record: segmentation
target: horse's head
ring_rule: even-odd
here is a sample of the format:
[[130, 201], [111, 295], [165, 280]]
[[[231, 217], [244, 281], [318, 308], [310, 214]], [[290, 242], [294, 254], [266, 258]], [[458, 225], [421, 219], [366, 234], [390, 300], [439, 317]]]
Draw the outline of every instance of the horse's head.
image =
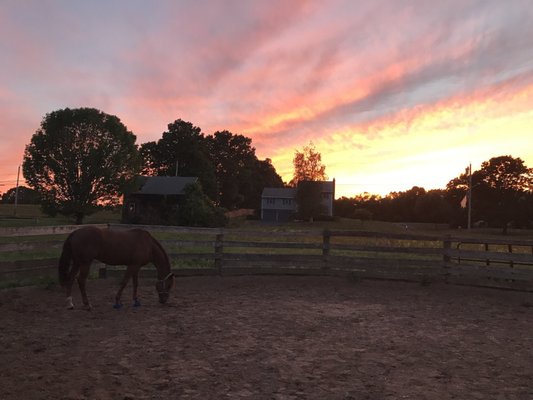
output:
[[166, 277], [161, 280], [158, 280], [156, 284], [156, 288], [159, 296], [159, 302], [162, 304], [166, 303], [168, 299], [170, 289], [174, 286], [174, 282], [175, 278], [173, 273], [169, 273]]

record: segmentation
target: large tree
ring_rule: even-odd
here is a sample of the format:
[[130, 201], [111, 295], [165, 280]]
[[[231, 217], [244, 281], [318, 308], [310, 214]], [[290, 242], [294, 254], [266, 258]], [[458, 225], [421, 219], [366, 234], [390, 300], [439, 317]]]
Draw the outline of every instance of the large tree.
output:
[[226, 225], [227, 219], [224, 213], [224, 209], [217, 207], [214, 203], [203, 191], [200, 184], [197, 183], [188, 185], [185, 189], [185, 199], [179, 208], [178, 221], [180, 225], [190, 226], [211, 227], [220, 227]]
[[302, 181], [315, 181], [326, 180], [327, 176], [325, 172], [325, 165], [322, 164], [321, 155], [316, 149], [313, 143], [311, 142], [306, 147], [305, 145], [302, 151], [296, 151], [293, 159], [294, 171], [293, 177], [289, 184], [291, 186], [297, 186], [298, 183]]
[[[484, 220], [495, 226], [501, 226], [505, 232], [509, 222], [513, 221], [517, 224], [524, 225], [531, 217], [531, 211], [533, 207], [532, 198], [533, 176], [533, 169], [526, 166], [523, 160], [506, 155], [492, 158], [488, 161], [483, 162], [480, 169], [472, 173], [472, 219], [477, 220]], [[464, 196], [468, 188], [468, 170], [464, 173], [447, 184], [447, 190], [454, 199], [456, 204], [459, 204], [459, 196]]]
[[298, 205], [298, 218], [305, 220], [311, 220], [325, 214], [326, 208], [322, 202], [322, 187], [320, 182], [314, 181], [307, 180], [299, 182], [296, 194], [296, 201]]
[[148, 142], [141, 145], [141, 154], [143, 161], [142, 174], [154, 176], [191, 176], [198, 177], [204, 191], [211, 199], [216, 200], [217, 196], [217, 186], [214, 166], [209, 155], [209, 149], [205, 138], [200, 128], [191, 123], [178, 119], [172, 123], [168, 124], [168, 129], [157, 142]]
[[253, 208], [258, 210], [260, 209], [262, 192], [265, 187], [282, 188], [284, 185], [282, 178], [276, 171], [272, 163], [271, 159], [268, 158], [264, 160], [255, 159], [252, 171], [252, 179], [250, 180], [250, 184], [247, 191], [246, 190], [247, 195], [243, 204], [243, 208]]
[[18, 204], [40, 204], [40, 200], [38, 192], [34, 190], [24, 186], [19, 186], [18, 188], [14, 187], [5, 192], [1, 197], [1, 202], [11, 204], [15, 203], [15, 197]]
[[312, 220], [314, 218], [319, 216], [324, 212], [324, 208], [322, 204], [322, 198], [321, 185], [316, 182], [328, 179], [325, 173], [325, 167], [321, 161], [321, 154], [315, 148], [314, 144], [310, 141], [309, 145], [305, 146], [302, 151], [296, 151], [293, 159], [294, 171], [292, 180], [289, 183], [290, 186], [297, 187], [296, 202], [297, 200], [299, 218]]
[[42, 120], [40, 127], [32, 137], [25, 150], [23, 165], [23, 174], [28, 184], [39, 193], [44, 211], [51, 215], [58, 213], [69, 216], [74, 216], [76, 223], [80, 224], [85, 216], [92, 213], [102, 206], [112, 206], [118, 204], [122, 193], [139, 168], [139, 159], [135, 135], [126, 128], [117, 117], [92, 108], [71, 109], [67, 108], [49, 113]]
[[204, 136], [200, 128], [188, 122], [179, 119], [168, 125], [168, 131], [164, 132], [162, 138], [156, 142], [148, 142], [141, 145], [141, 154], [143, 161], [143, 174], [150, 175], [167, 175], [194, 176], [198, 177], [204, 193], [219, 206], [227, 209], [246, 208], [259, 208], [261, 199], [261, 193], [264, 187], [283, 187], [283, 182], [269, 159], [259, 160], [256, 156], [250, 138], [227, 131], [217, 131], [212, 135]]
[[219, 195], [218, 199], [220, 206], [231, 210], [247, 206], [248, 200], [254, 196], [254, 190], [252, 189], [257, 178], [256, 172], [257, 162], [257, 158], [255, 154], [255, 149], [251, 145], [251, 139], [239, 134], [233, 134], [228, 131], [218, 131], [208, 137], [210, 155], [215, 168], [219, 189]]
[[488, 161], [482, 163], [481, 168], [473, 177], [478, 184], [478, 187], [473, 187], [473, 191], [477, 196], [472, 204], [475, 208], [475, 201], [477, 201], [481, 209], [490, 216], [493, 223], [502, 227], [505, 233], [510, 222], [520, 225], [527, 219], [527, 211], [533, 209], [530, 196], [528, 194], [533, 186], [533, 169], [527, 167], [523, 160], [506, 155], [492, 158]]

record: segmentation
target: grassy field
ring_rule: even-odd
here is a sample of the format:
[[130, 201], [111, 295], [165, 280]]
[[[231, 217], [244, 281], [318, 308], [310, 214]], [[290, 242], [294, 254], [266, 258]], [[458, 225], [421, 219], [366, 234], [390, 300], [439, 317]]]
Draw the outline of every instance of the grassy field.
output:
[[[333, 221], [293, 222], [279, 224], [262, 222], [257, 220], [248, 220], [243, 217], [231, 219], [227, 228], [231, 229], [258, 230], [267, 232], [319, 231], [324, 229], [339, 230], [357, 230], [388, 233], [396, 233], [407, 232], [424, 234], [447, 234], [470, 237], [497, 237], [506, 238], [513, 237], [527, 239], [533, 239], [533, 230], [515, 230], [511, 229], [507, 235], [502, 235], [500, 228], [484, 228], [468, 230], [448, 229], [443, 228], [441, 224], [401, 223], [396, 223], [377, 221], [367, 221], [344, 218], [337, 219]], [[62, 216], [50, 217], [42, 213], [39, 205], [18, 205], [15, 213], [14, 204], [0, 204], [0, 227], [35, 226], [46, 226], [69, 225], [74, 223], [73, 219]], [[100, 211], [85, 218], [84, 224], [112, 223], [120, 223], [121, 209]]]
[[[74, 224], [74, 219], [61, 216], [51, 217], [44, 214], [38, 205], [18, 205], [15, 211], [14, 204], [0, 204], [0, 227], [39, 226], [48, 226], [67, 225]], [[100, 211], [85, 218], [84, 223], [90, 224], [105, 223], [120, 223], [121, 209], [111, 210]]]
[[[272, 224], [240, 217], [231, 220], [225, 232], [225, 241], [243, 241], [295, 243], [306, 243], [321, 244], [323, 229], [365, 231], [384, 233], [403, 233], [428, 235], [440, 237], [446, 235], [459, 236], [463, 238], [520, 239], [533, 239], [533, 231], [519, 230], [512, 230], [504, 237], [499, 229], [451, 230], [435, 224], [421, 224], [395, 223], [346, 219], [338, 219], [334, 221], [294, 222], [283, 224]], [[19, 205], [15, 216], [13, 205], [0, 204], [0, 227], [18, 227], [72, 225], [74, 221], [63, 216], [51, 217], [44, 215], [37, 205]], [[58, 257], [61, 249], [61, 245], [66, 235], [32, 236], [16, 238], [0, 237], [0, 244], [31, 242], [46, 244], [37, 249], [0, 252], [0, 262], [50, 258]], [[212, 254], [215, 232], [208, 235], [198, 234], [178, 234], [159, 232], [154, 234], [159, 240], [168, 241], [165, 245], [170, 253], [203, 253]], [[354, 237], [333, 237], [331, 244], [359, 246], [406, 247], [439, 247], [443, 241], [435, 242], [400, 239]], [[304, 255], [321, 254], [322, 249], [299, 249], [248, 247], [224, 247], [224, 253], [238, 253], [299, 254]], [[103, 224], [108, 223], [120, 223], [120, 209], [113, 211], [101, 211], [86, 218], [85, 223]], [[213, 258], [204, 260], [173, 260], [173, 268], [199, 267], [197, 266], [213, 267]], [[366, 253], [359, 251], [346, 251], [336, 250], [335, 255], [358, 255], [364, 257], [375, 257], [376, 253]], [[0, 278], [0, 287], [7, 285], [27, 285], [28, 280], [7, 283]], [[482, 245], [466, 244], [462, 249], [466, 249], [483, 251]], [[192, 241], [206, 241], [205, 247], [183, 244]], [[530, 247], [514, 248], [513, 253], [532, 252]], [[317, 234], [304, 237], [290, 234], [300, 232], [316, 232]], [[389, 253], [385, 257], [403, 258], [408, 256], [403, 254]], [[45, 279], [38, 278], [37, 284], [50, 283]], [[505, 247], [501, 249], [491, 248], [491, 251], [508, 251]], [[422, 256], [424, 258], [438, 257], [440, 256]], [[242, 231], [250, 231], [250, 234], [243, 234]]]

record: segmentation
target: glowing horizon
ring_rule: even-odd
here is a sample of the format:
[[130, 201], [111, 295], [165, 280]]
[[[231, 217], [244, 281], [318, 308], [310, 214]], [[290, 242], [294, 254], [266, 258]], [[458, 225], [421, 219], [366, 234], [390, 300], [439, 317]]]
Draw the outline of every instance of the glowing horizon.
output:
[[292, 176], [293, 153], [312, 141], [321, 155], [329, 179], [336, 178], [338, 198], [367, 192], [383, 195], [417, 186], [427, 189], [444, 188], [447, 182], [461, 174], [470, 162], [475, 169], [490, 158], [505, 155], [521, 158], [531, 168], [533, 164], [533, 10], [526, 2], [513, 0], [511, 5], [494, 0], [480, 2], [452, 0], [439, 5], [420, 0], [401, 3], [385, 0], [356, 2], [281, 1], [162, 1], [149, 5], [142, 1], [118, 0], [112, 3], [96, 1], [90, 3], [50, 2], [10, 3], [0, 8], [0, 48], [4, 57], [0, 69], [0, 193], [13, 187], [24, 150], [45, 114], [66, 107], [93, 107], [117, 116], [137, 137], [137, 144], [159, 139], [169, 123], [179, 118], [200, 127], [206, 136], [222, 129], [250, 137], [259, 159], [271, 158], [278, 173], [288, 182]]

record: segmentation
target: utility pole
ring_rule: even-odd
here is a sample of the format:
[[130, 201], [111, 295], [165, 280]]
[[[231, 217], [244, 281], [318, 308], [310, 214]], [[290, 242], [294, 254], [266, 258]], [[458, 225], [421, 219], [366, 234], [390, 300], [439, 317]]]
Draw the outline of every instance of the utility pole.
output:
[[18, 197], [19, 189], [19, 182], [20, 170], [20, 166], [19, 164], [18, 168], [16, 186], [15, 192], [14, 209], [14, 216], [18, 215], [17, 214]]
[[469, 165], [469, 171], [468, 192], [468, 214], [467, 229], [470, 230], [471, 228], [471, 212], [472, 206], [471, 208], [472, 200], [472, 171], [471, 162]]

